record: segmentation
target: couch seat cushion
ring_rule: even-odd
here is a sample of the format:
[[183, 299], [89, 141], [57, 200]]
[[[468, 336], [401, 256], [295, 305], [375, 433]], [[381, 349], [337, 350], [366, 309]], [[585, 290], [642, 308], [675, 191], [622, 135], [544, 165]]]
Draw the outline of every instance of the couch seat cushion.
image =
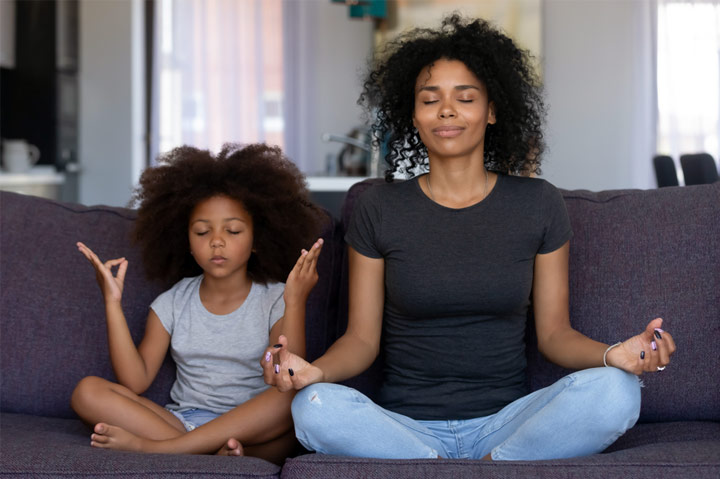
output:
[[106, 477], [117, 476], [125, 478], [145, 477], [160, 478], [176, 478], [183, 477], [206, 478], [218, 477], [229, 478], [279, 478], [280, 467], [263, 460], [249, 457], [226, 457], [202, 455], [146, 454], [97, 449], [90, 446], [90, 430], [80, 420], [42, 417], [18, 414], [2, 413], [0, 417], [0, 477]]

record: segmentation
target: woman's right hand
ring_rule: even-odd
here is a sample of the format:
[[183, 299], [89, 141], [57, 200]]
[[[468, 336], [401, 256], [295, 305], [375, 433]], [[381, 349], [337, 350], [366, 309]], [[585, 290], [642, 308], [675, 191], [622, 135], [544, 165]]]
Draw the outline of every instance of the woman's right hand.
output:
[[323, 371], [287, 349], [287, 338], [281, 334], [279, 338], [279, 343], [268, 348], [260, 362], [263, 369], [265, 383], [271, 386], [275, 386], [281, 392], [292, 390], [299, 390], [311, 384], [325, 381]]
[[[85, 256], [95, 269], [96, 273], [96, 278], [106, 302], [115, 302], [120, 303], [122, 296], [126, 271], [128, 266], [128, 262], [125, 258], [121, 258], [109, 260], [103, 263], [93, 251], [81, 242], [77, 242], [77, 246], [79, 251]], [[118, 266], [117, 274], [113, 276], [112, 268]]]

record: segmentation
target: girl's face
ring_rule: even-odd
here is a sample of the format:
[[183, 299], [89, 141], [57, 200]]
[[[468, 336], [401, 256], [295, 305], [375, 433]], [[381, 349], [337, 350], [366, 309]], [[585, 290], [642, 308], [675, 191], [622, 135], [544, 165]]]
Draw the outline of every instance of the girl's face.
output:
[[203, 270], [206, 276], [217, 278], [225, 278], [237, 275], [247, 276], [247, 265], [253, 249], [253, 224], [252, 219], [241, 203], [226, 196], [214, 196], [197, 204], [191, 212], [188, 229], [191, 253], [198, 264]]
[[484, 151], [484, 139], [487, 125], [495, 123], [494, 105], [489, 102], [485, 86], [461, 61], [455, 60], [440, 59], [423, 69], [416, 80], [413, 122], [423, 143], [427, 148], [430, 158], [457, 157], [478, 155], [482, 158]]

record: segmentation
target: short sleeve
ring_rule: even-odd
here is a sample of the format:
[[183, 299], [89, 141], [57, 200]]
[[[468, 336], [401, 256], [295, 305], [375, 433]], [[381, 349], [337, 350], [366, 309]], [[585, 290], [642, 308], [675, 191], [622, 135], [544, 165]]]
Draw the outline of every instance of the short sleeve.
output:
[[269, 297], [271, 304], [269, 311], [269, 321], [268, 334], [277, 321], [284, 316], [285, 306], [283, 295], [284, 293], [284, 284], [278, 283], [272, 286], [269, 290]]
[[160, 319], [161, 323], [168, 333], [172, 336], [174, 328], [174, 318], [173, 309], [174, 288], [164, 292], [154, 300], [150, 307]]
[[362, 194], [358, 199], [354, 210], [351, 216], [350, 222], [345, 237], [346, 243], [363, 255], [372, 258], [382, 258], [377, 242], [378, 235], [381, 222], [381, 209], [376, 187], [371, 187]]
[[552, 252], [564, 245], [573, 235], [569, 217], [564, 199], [560, 191], [549, 182], [545, 181], [543, 191], [543, 241], [537, 253], [544, 254]]

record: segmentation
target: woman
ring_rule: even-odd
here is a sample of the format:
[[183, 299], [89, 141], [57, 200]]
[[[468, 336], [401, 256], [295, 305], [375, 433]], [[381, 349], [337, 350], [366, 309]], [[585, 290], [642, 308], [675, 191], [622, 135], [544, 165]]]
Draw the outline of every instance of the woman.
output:
[[[670, 334], [661, 330], [662, 318], [652, 319], [642, 333], [611, 346], [590, 339], [570, 327], [568, 299], [569, 221], [560, 192], [546, 181], [527, 176], [539, 172], [544, 108], [527, 54], [487, 23], [450, 16], [438, 30], [413, 30], [396, 40], [368, 76], [361, 101], [378, 110], [377, 131], [390, 135], [390, 181], [397, 172], [413, 178], [370, 188], [358, 201], [346, 238], [349, 245], [349, 318], [347, 332], [320, 358], [311, 365], [283, 349], [278, 351], [281, 373], [265, 368], [266, 381], [281, 390], [302, 389], [292, 403], [297, 437], [305, 447], [323, 453], [384, 458], [423, 458], [442, 457], [505, 460], [553, 459], [599, 453], [636, 422], [640, 407], [640, 386], [636, 375], [664, 369], [676, 347]], [[525, 389], [525, 320], [532, 305], [540, 350], [549, 361], [577, 371], [547, 388], [528, 395]], [[385, 360], [384, 379], [377, 404], [353, 389], [333, 384], [364, 371], [381, 351]]]

